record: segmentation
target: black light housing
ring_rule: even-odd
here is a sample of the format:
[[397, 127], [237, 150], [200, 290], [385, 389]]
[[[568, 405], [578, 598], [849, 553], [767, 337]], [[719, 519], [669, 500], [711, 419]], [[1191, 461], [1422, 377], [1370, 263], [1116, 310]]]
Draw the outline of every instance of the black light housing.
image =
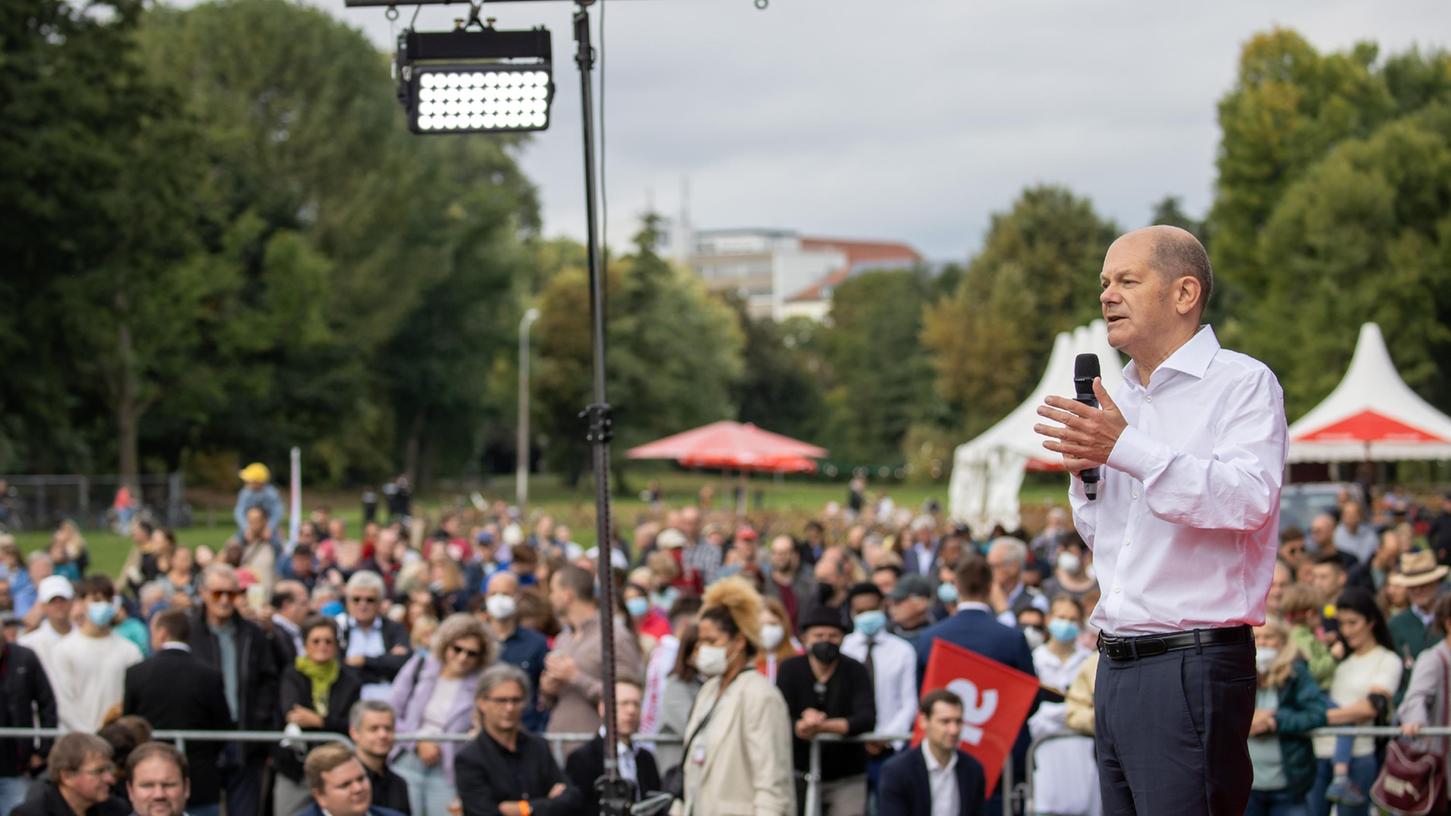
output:
[[418, 134], [537, 131], [546, 129], [553, 95], [551, 33], [542, 27], [523, 31], [501, 31], [489, 28], [438, 33], [406, 31], [399, 35], [397, 58], [400, 99], [407, 113], [409, 130]]

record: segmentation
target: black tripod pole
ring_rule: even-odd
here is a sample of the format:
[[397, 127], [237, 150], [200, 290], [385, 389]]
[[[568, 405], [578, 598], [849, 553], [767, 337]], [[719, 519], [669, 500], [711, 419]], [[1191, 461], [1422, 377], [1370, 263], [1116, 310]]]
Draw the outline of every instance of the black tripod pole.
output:
[[581, 416], [587, 420], [587, 441], [591, 444], [595, 486], [597, 559], [601, 637], [603, 719], [604, 723], [604, 775], [595, 783], [603, 816], [621, 816], [629, 812], [634, 787], [619, 775], [618, 742], [615, 697], [614, 588], [611, 560], [613, 550], [609, 476], [609, 443], [612, 435], [610, 409], [606, 397], [605, 374], [605, 284], [596, 212], [597, 197], [592, 76], [595, 55], [591, 44], [588, 6], [592, 0], [580, 0], [574, 19], [574, 33], [578, 48], [576, 59], [581, 81], [587, 236], [592, 336], [593, 401]]

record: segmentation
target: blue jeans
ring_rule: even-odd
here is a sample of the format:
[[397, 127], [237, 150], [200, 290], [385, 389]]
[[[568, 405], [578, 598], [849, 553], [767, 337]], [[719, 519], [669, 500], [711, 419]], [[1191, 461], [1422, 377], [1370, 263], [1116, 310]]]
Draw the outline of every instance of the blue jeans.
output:
[[1309, 811], [1304, 797], [1292, 798], [1286, 790], [1252, 790], [1244, 816], [1309, 816]]
[[[1309, 795], [1308, 801], [1312, 816], [1329, 816], [1332, 805], [1325, 800], [1325, 793], [1333, 777], [1333, 761], [1329, 759], [1317, 759], [1317, 769], [1316, 778]], [[1374, 754], [1352, 758], [1349, 764], [1349, 778], [1367, 797], [1379, 771], [1379, 765]], [[1337, 816], [1368, 816], [1371, 806], [1348, 807], [1344, 805], [1335, 805]]]
[[407, 782], [410, 809], [413, 816], [449, 816], [448, 808], [456, 795], [454, 786], [450, 783], [441, 762], [432, 766], [426, 766], [414, 751], [404, 751], [393, 764], [392, 770]]
[[0, 816], [8, 815], [12, 809], [20, 805], [23, 801], [31, 781], [29, 777], [21, 776], [13, 777], [0, 777]]

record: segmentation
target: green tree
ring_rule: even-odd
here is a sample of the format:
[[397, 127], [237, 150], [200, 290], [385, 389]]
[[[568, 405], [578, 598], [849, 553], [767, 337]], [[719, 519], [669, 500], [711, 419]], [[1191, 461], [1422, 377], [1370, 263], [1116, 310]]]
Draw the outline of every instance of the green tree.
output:
[[132, 482], [139, 470], [141, 422], [164, 393], [184, 388], [210, 301], [226, 284], [210, 277], [193, 255], [199, 212], [197, 192], [204, 179], [199, 129], [179, 108], [177, 97], [141, 71], [134, 36], [143, 10], [140, 2], [114, 2], [87, 9], [49, 0], [21, 0], [0, 11], [0, 36], [5, 44], [7, 70], [0, 82], [0, 192], [1, 250], [12, 263], [0, 287], [11, 308], [0, 327], [0, 350], [9, 362], [4, 391], [7, 466], [74, 468], [115, 465]]
[[224, 319], [209, 340], [218, 366], [209, 383], [215, 398], [193, 443], [276, 460], [289, 445], [301, 444], [326, 479], [377, 477], [399, 461], [424, 484], [439, 452], [448, 453], [438, 464], [453, 469], [472, 459], [499, 397], [486, 387], [495, 356], [511, 351], [520, 290], [529, 268], [520, 244], [538, 229], [537, 202], [511, 154], [518, 137], [419, 138], [408, 135], [385, 60], [359, 32], [315, 9], [279, 0], [229, 0], [184, 10], [161, 7], [150, 13], [144, 33], [152, 71], [175, 81], [190, 111], [207, 124], [211, 205], [218, 227], [202, 236], [215, 266], [238, 281], [234, 294], [216, 306]]
[[879, 464], [901, 462], [903, 442], [912, 423], [936, 414], [930, 368], [921, 351], [919, 340], [923, 312], [934, 283], [924, 269], [868, 271], [847, 279], [833, 290], [829, 320], [816, 339], [825, 380], [828, 424], [823, 441], [836, 461]]
[[983, 249], [972, 260], [956, 291], [926, 309], [921, 340], [935, 371], [935, 386], [957, 431], [970, 435], [980, 432], [1013, 408], [1031, 389], [1059, 332], [1073, 329], [1098, 316], [1098, 279], [1104, 253], [1119, 228], [1096, 214], [1090, 202], [1058, 186], [1038, 186], [1025, 190], [1009, 211], [994, 215]]
[[819, 434], [824, 406], [822, 386], [812, 369], [809, 354], [781, 324], [768, 318], [753, 318], [747, 312], [744, 301], [737, 297], [728, 297], [727, 302], [734, 311], [744, 340], [742, 375], [732, 390], [732, 400], [738, 407], [738, 420], [806, 441], [814, 441]]
[[1216, 198], [1208, 220], [1215, 239], [1211, 255], [1231, 313], [1238, 298], [1260, 292], [1275, 270], [1265, 264], [1257, 249], [1258, 238], [1286, 189], [1344, 139], [1367, 137], [1383, 123], [1414, 111], [1451, 90], [1451, 76], [1445, 53], [1410, 51], [1377, 64], [1378, 48], [1365, 42], [1344, 53], [1320, 54], [1294, 30], [1276, 29], [1253, 37], [1242, 49], [1236, 83], [1218, 104], [1222, 135], [1217, 164]]
[[1276, 271], [1262, 295], [1249, 303], [1243, 326], [1244, 350], [1265, 359], [1281, 376], [1289, 416], [1298, 417], [1329, 393], [1347, 367], [1361, 322], [1379, 322], [1392, 355], [1407, 383], [1444, 409], [1451, 405], [1451, 260], [1451, 104], [1450, 100], [1379, 128], [1371, 137], [1343, 142], [1287, 190], [1271, 215], [1259, 248], [1264, 264]]
[[[742, 338], [729, 307], [707, 294], [696, 280], [676, 269], [654, 252], [659, 232], [659, 217], [648, 213], [634, 241], [634, 252], [609, 265], [606, 284], [607, 396], [614, 410], [615, 454], [612, 460], [618, 474], [624, 463], [623, 450], [655, 438], [735, 415], [730, 389], [741, 373]], [[592, 381], [588, 285], [584, 269], [572, 268], [559, 273], [546, 287], [540, 299], [541, 316], [536, 327], [540, 360], [535, 399], [545, 462], [573, 481], [589, 463], [579, 412], [592, 400]]]

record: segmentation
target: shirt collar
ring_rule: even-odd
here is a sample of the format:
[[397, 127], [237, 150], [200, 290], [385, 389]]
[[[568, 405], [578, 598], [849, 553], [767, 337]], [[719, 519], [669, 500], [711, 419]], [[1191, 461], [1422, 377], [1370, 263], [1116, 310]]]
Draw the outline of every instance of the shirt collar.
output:
[[190, 653], [191, 649], [189, 644], [176, 641], [167, 641], [162, 644], [161, 649], [164, 650], [176, 650]]
[[[1210, 364], [1221, 347], [1212, 326], [1205, 324], [1200, 327], [1191, 338], [1177, 349], [1159, 365], [1158, 369], [1178, 371], [1200, 379], [1204, 377]], [[1124, 382], [1132, 387], [1143, 388], [1138, 377], [1136, 364], [1131, 360], [1123, 370]]]
[[940, 771], [944, 769], [950, 771], [954, 770], [958, 759], [955, 750], [945, 766], [938, 763], [935, 756], [925, 740], [921, 743], [921, 749], [924, 756], [928, 772]]
[[[366, 628], [373, 631], [380, 631], [382, 628], [382, 616], [379, 615], [374, 618], [372, 625]], [[350, 629], [364, 629], [355, 618], [349, 615], [348, 622]]]
[[962, 601], [957, 606], [957, 612], [968, 611], [981, 611], [989, 614], [993, 614], [992, 608], [985, 603], [973, 601]]

